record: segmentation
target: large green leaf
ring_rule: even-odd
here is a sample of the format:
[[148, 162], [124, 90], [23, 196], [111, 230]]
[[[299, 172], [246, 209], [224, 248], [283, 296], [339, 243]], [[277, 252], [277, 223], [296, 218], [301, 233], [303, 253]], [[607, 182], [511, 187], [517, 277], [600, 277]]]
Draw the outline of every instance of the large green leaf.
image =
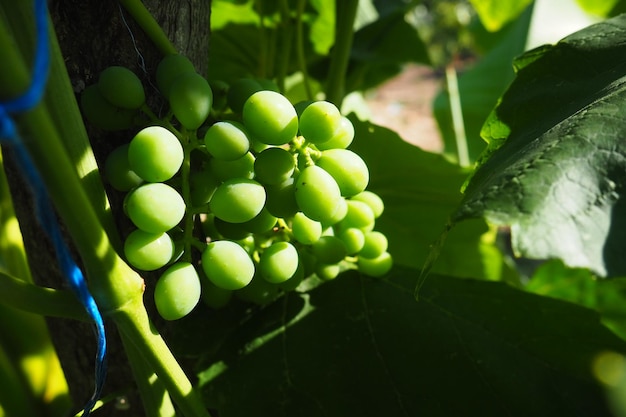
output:
[[507, 23], [516, 19], [523, 11], [527, 6], [531, 4], [533, 0], [470, 0], [485, 27], [491, 31], [496, 31], [500, 29]]
[[570, 301], [594, 310], [601, 314], [603, 323], [612, 329], [616, 333], [626, 340], [626, 278], [620, 278], [605, 280], [597, 280], [587, 269], [573, 268], [568, 268], [560, 261], [555, 260], [545, 263], [538, 268], [530, 281], [526, 286], [526, 290], [539, 294]]
[[463, 203], [455, 216], [455, 220], [485, 216], [494, 223], [511, 225], [513, 249], [517, 254], [536, 259], [559, 258], [571, 267], [586, 267], [603, 276], [626, 276], [626, 258], [623, 253], [626, 222], [626, 200], [623, 194], [626, 186], [626, 122], [622, 113], [626, 96], [626, 15], [590, 27], [566, 38], [554, 46], [541, 48], [528, 52], [516, 61], [517, 77], [485, 125], [482, 133], [489, 143], [488, 153], [468, 185]]
[[[422, 266], [430, 253], [431, 246], [439, 237], [447, 224], [449, 216], [462, 199], [460, 188], [469, 173], [437, 154], [426, 152], [404, 141], [391, 130], [352, 118], [355, 129], [355, 139], [350, 148], [365, 160], [370, 170], [370, 183], [368, 188], [381, 196], [385, 203], [385, 211], [376, 224], [376, 228], [385, 233], [389, 240], [389, 248], [397, 264], [418, 268]], [[487, 237], [491, 233], [484, 221], [480, 220], [463, 224], [450, 233], [434, 267], [435, 272], [458, 276], [486, 277], [492, 279], [500, 278], [503, 265], [502, 257]]]
[[198, 367], [199, 387], [207, 405], [222, 417], [251, 415], [260, 416], [424, 416], [433, 417], [468, 416], [599, 417], [610, 416], [602, 389], [593, 377], [592, 364], [598, 355], [609, 350], [623, 356], [626, 352], [626, 344], [600, 324], [596, 313], [572, 304], [519, 291], [499, 283], [433, 276], [426, 284], [417, 303], [412, 296], [416, 270], [397, 270], [389, 280], [371, 280], [351, 272], [306, 294], [292, 293], [230, 329], [225, 337], [198, 318], [193, 332], [186, 331], [186, 346], [202, 346], [203, 342], [222, 338], [223, 343], [206, 354]]
[[[498, 100], [515, 76], [512, 63], [515, 57], [524, 51], [532, 14], [532, 7], [529, 7], [520, 17], [496, 33], [488, 34], [482, 34], [482, 41], [492, 45], [488, 51], [475, 65], [458, 76], [458, 86], [468, 150], [471, 161], [475, 161], [487, 145], [480, 135], [481, 128], [490, 113], [496, 105]], [[455, 135], [452, 120], [450, 100], [448, 93], [443, 91], [438, 94], [433, 103], [433, 109], [444, 143], [445, 152], [454, 155], [458, 154]]]

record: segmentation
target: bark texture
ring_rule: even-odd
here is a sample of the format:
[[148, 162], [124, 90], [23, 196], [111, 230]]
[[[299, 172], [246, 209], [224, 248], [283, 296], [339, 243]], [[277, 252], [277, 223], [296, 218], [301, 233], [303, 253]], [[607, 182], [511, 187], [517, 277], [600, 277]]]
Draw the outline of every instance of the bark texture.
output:
[[[90, 0], [52, 0], [48, 6], [75, 93], [79, 95], [85, 87], [95, 82], [101, 70], [111, 65], [121, 65], [131, 69], [143, 79], [149, 103], [159, 103], [158, 93], [154, 87], [154, 71], [162, 56], [125, 11], [114, 1]], [[146, 0], [144, 3], [180, 52], [190, 58], [200, 73], [206, 75], [208, 55], [210, 0]], [[48, 324], [64, 370], [77, 409], [90, 397], [93, 390], [95, 343], [91, 325], [68, 320], [50, 319]], [[11, 164], [11, 157], [7, 154], [6, 163], [7, 173], [35, 281], [44, 286], [59, 287], [63, 281], [56, 266], [51, 246], [35, 220], [30, 196], [22, 190], [27, 189]], [[109, 350], [109, 369], [104, 395], [121, 392], [131, 395], [107, 406], [102, 415], [115, 416], [143, 416], [142, 407], [136, 393], [130, 369], [114, 325], [107, 322]], [[129, 132], [105, 133], [87, 127], [96, 158], [100, 166], [109, 151], [120, 143], [129, 141]], [[107, 188], [112, 204], [121, 201], [122, 196]], [[115, 216], [121, 228], [128, 224], [119, 211]]]

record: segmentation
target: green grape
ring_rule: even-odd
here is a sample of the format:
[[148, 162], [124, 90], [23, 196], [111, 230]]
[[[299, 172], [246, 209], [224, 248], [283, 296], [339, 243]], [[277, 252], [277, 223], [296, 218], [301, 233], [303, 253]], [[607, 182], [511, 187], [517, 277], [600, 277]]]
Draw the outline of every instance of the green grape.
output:
[[228, 105], [234, 113], [242, 113], [244, 105], [248, 98], [253, 94], [264, 89], [258, 81], [248, 78], [244, 78], [237, 80], [231, 84], [227, 96], [227, 101]]
[[235, 292], [235, 296], [241, 300], [259, 305], [265, 305], [276, 299], [280, 293], [280, 289], [277, 285], [270, 283], [257, 275], [247, 286]]
[[219, 218], [215, 217], [213, 220], [215, 228], [219, 234], [224, 238], [232, 240], [240, 240], [244, 239], [250, 235], [250, 233], [243, 225], [243, 223], [232, 223], [224, 221]]
[[200, 271], [200, 280], [202, 289], [201, 298], [205, 305], [214, 309], [220, 309], [226, 306], [233, 297], [233, 291], [221, 288], [212, 283], [203, 273], [203, 271]]
[[302, 266], [304, 276], [308, 277], [314, 273], [315, 273], [315, 268], [317, 264], [317, 259], [313, 254], [310, 246], [300, 246], [298, 249], [299, 259]]
[[348, 197], [355, 195], [364, 191], [368, 184], [369, 180], [369, 171], [363, 159], [355, 153], [349, 150], [343, 149], [330, 149], [322, 152], [321, 156], [316, 162], [317, 166], [322, 168], [331, 174], [338, 184], [341, 191], [341, 195]]
[[160, 268], [169, 263], [173, 256], [174, 252], [174, 244], [168, 233], [151, 233], [136, 229], [128, 235], [124, 243], [124, 253], [127, 260], [132, 266], [140, 270], [147, 271], [152, 271]]
[[138, 186], [143, 182], [143, 179], [136, 174], [130, 167], [128, 160], [128, 144], [124, 144], [113, 150], [106, 158], [104, 166], [104, 176], [114, 189], [125, 192], [129, 191]]
[[299, 260], [297, 250], [290, 242], [280, 241], [274, 243], [263, 251], [260, 257], [258, 268], [261, 276], [267, 281], [275, 284], [284, 282], [291, 278], [295, 273], [297, 269]]
[[208, 129], [204, 137], [204, 141], [206, 148], [210, 154], [216, 158], [230, 161], [238, 159], [244, 156], [250, 150], [250, 141], [244, 127], [240, 123], [231, 121], [222, 121], [214, 124]]
[[101, 93], [97, 85], [92, 85], [85, 88], [81, 95], [81, 108], [84, 116], [90, 124], [107, 131], [114, 131], [127, 129], [134, 125], [134, 120], [137, 114], [136, 110], [125, 109], [115, 106], [105, 99]]
[[260, 84], [263, 90], [267, 90], [276, 92], [280, 92], [280, 88], [278, 86], [274, 81], [267, 79], [257, 79], [256, 81]]
[[164, 97], [169, 99], [170, 90], [173, 83], [179, 77], [191, 73], [195, 73], [196, 71], [193, 64], [189, 59], [182, 55], [176, 54], [171, 54], [164, 57], [157, 66], [156, 73], [156, 78], [157, 86]]
[[339, 206], [332, 216], [322, 223], [323, 228], [324, 228], [336, 225], [344, 219], [348, 211], [347, 199], [341, 198], [339, 202]]
[[223, 289], [232, 290], [236, 290], [244, 287], [249, 284], [254, 276], [255, 270], [254, 263], [246, 251], [238, 244], [234, 242], [226, 240], [210, 242], [202, 254], [202, 267], [208, 279], [215, 285]]
[[209, 80], [209, 84], [213, 93], [213, 109], [221, 113], [224, 111], [227, 105], [227, 95], [229, 88], [228, 84], [221, 80]]
[[266, 91], [259, 91], [251, 95], [245, 103], [243, 109], [243, 120], [244, 124], [254, 138], [268, 145], [282, 145], [287, 143], [293, 139], [296, 135], [298, 130], [298, 120], [296, 112], [289, 100], [277, 92], [264, 90]]
[[384, 210], [384, 203], [382, 199], [378, 195], [373, 192], [366, 190], [352, 197], [351, 196], [351, 200], [361, 201], [366, 203], [372, 210], [375, 218], [380, 217]]
[[329, 281], [336, 278], [340, 272], [340, 265], [336, 264], [318, 264], [315, 269], [315, 273], [321, 280], [325, 281]]
[[188, 130], [194, 130], [200, 127], [206, 120], [211, 110], [213, 99], [213, 95], [210, 87], [206, 79], [197, 73], [188, 73], [179, 77], [172, 83], [169, 98], [170, 107], [177, 120]]
[[155, 287], [154, 296], [155, 304], [158, 312], [165, 320], [177, 320], [189, 314], [198, 303], [201, 295], [201, 286], [198, 274], [196, 270], [192, 264], [185, 262], [178, 262], [167, 268], [158, 280]]
[[321, 237], [312, 245], [312, 252], [320, 264], [334, 264], [339, 262], [347, 256], [347, 252], [344, 243], [336, 236], [325, 235]]
[[369, 231], [364, 234], [364, 238], [365, 238], [363, 247], [359, 253], [359, 257], [371, 259], [377, 258], [387, 251], [388, 247], [388, 241], [386, 237], [383, 233], [376, 231]]
[[299, 119], [299, 125], [302, 136], [308, 141], [315, 144], [323, 143], [331, 139], [335, 131], [340, 125], [342, 115], [335, 105], [326, 101], [318, 101], [308, 105], [303, 111]]
[[299, 208], [306, 216], [314, 220], [324, 223], [331, 219], [337, 210], [340, 209], [342, 199], [339, 187], [333, 177], [323, 169], [317, 166], [313, 165], [307, 167], [301, 171], [296, 181], [295, 188], [295, 197]]
[[373, 259], [365, 258], [359, 256], [357, 263], [359, 271], [366, 275], [373, 277], [381, 277], [387, 274], [391, 269], [393, 265], [393, 261], [392, 257], [388, 252], [384, 252], [379, 256]]
[[295, 290], [305, 278], [304, 269], [304, 264], [299, 260], [297, 269], [296, 270], [292, 277], [285, 281], [277, 284], [278, 288], [286, 292]]
[[266, 186], [266, 192], [267, 196], [266, 207], [269, 213], [279, 218], [286, 218], [291, 217], [299, 211], [295, 198], [295, 188], [294, 179], [291, 178], [280, 184], [272, 186]]
[[242, 223], [251, 220], [260, 213], [265, 204], [266, 198], [265, 189], [257, 182], [253, 180], [243, 179], [232, 179], [226, 181], [219, 186], [215, 192], [208, 206], [215, 216], [225, 221], [233, 223]]
[[262, 234], [271, 231], [277, 223], [278, 219], [274, 216], [264, 207], [258, 215], [253, 218], [253, 219], [240, 224], [244, 229], [252, 233], [258, 234]]
[[181, 166], [184, 158], [184, 153], [182, 145], [176, 136], [166, 128], [159, 126], [149, 126], [138, 132], [131, 141], [128, 150], [128, 161], [130, 166], [135, 173], [148, 182], [162, 182], [166, 181], [174, 176]]
[[372, 210], [366, 203], [356, 200], [347, 200], [348, 210], [346, 215], [339, 225], [341, 229], [354, 228], [358, 228], [364, 231], [368, 231], [373, 229], [375, 222], [375, 218]]
[[298, 118], [300, 118], [302, 114], [303, 111], [311, 104], [315, 102], [314, 100], [304, 100], [295, 104], [294, 107], [296, 111]]
[[190, 194], [191, 202], [194, 207], [200, 207], [208, 204], [218, 186], [222, 183], [216, 177], [209, 169], [203, 169], [198, 171], [192, 171], [189, 178], [190, 188]]
[[125, 204], [125, 208], [128, 215], [131, 220], [138, 228], [147, 232], [157, 233], [168, 231], [178, 224], [183, 218], [185, 211], [185, 204], [183, 198], [175, 189], [168, 185], [161, 183], [150, 183], [141, 185], [130, 193], [127, 198]]
[[240, 158], [232, 161], [230, 161], [214, 158], [210, 160], [210, 169], [216, 177], [222, 181], [238, 178], [249, 179], [254, 179], [254, 167], [255, 157], [250, 151]]
[[100, 91], [107, 101], [117, 107], [127, 109], [138, 109], [145, 103], [146, 95], [141, 81], [133, 71], [121, 66], [110, 66], [102, 71], [97, 84]]
[[322, 224], [319, 222], [311, 219], [301, 212], [297, 212], [292, 219], [292, 230], [295, 240], [303, 244], [308, 245], [312, 244], [320, 238], [322, 234]]
[[365, 243], [365, 236], [362, 230], [357, 228], [348, 228], [339, 232], [337, 236], [344, 244], [346, 251], [348, 255], [353, 255], [359, 253], [362, 249]]
[[352, 142], [354, 138], [355, 132], [354, 127], [351, 121], [346, 117], [342, 115], [340, 123], [336, 130], [334, 131], [332, 136], [329, 140], [322, 143], [315, 144], [317, 148], [322, 151], [330, 149], [346, 149]]
[[294, 156], [286, 150], [278, 147], [272, 147], [265, 150], [258, 154], [254, 163], [255, 179], [263, 184], [274, 185], [282, 183], [292, 176], [294, 172], [295, 166]]

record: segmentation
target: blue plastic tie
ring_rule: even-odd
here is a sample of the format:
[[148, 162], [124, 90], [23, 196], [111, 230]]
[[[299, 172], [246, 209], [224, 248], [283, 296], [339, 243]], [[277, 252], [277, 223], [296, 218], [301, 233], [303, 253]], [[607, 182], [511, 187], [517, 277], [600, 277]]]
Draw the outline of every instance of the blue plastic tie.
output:
[[88, 416], [100, 396], [106, 375], [106, 340], [104, 322], [93, 297], [89, 291], [83, 274], [72, 257], [69, 249], [64, 240], [44, 183], [39, 173], [19, 135], [15, 124], [10, 115], [25, 112], [35, 107], [41, 100], [44, 94], [50, 66], [50, 53], [49, 48], [47, 10], [46, 0], [35, 0], [34, 5], [36, 32], [36, 47], [31, 84], [26, 92], [14, 99], [0, 103], [0, 138], [2, 142], [11, 145], [15, 152], [16, 161], [32, 190], [37, 218], [52, 242], [61, 271], [67, 280], [71, 288], [94, 322], [97, 341], [97, 347], [95, 369], [95, 387], [92, 396], [83, 409], [83, 417]]

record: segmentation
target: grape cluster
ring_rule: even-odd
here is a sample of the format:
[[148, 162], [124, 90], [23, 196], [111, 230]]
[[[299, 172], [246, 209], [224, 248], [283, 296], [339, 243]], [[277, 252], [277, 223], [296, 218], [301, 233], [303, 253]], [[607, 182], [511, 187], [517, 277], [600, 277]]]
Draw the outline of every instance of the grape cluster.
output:
[[294, 105], [267, 80], [241, 79], [224, 88], [222, 84], [212, 88], [183, 55], [169, 55], [162, 60], [156, 71], [156, 85], [169, 104], [170, 113], [157, 118], [146, 105], [142, 84], [135, 74], [123, 67], [110, 67], [103, 71], [97, 83], [85, 90], [81, 101], [85, 117], [97, 126], [111, 130], [126, 129], [141, 120], [140, 113], [152, 118], [130, 141], [111, 152], [104, 163], [104, 175], [112, 187], [126, 193], [123, 210], [135, 227], [124, 241], [124, 255], [129, 264], [141, 271], [163, 270], [154, 290], [156, 308], [164, 319], [175, 320], [188, 314], [200, 300], [215, 308], [223, 307], [234, 294], [242, 300], [263, 304], [299, 286], [304, 279], [315, 276], [323, 281], [334, 279], [342, 269], [353, 267], [372, 277], [383, 277], [393, 266], [385, 235], [375, 230], [375, 221], [385, 208], [380, 197], [367, 189], [369, 174], [366, 163], [348, 147], [354, 138], [354, 126], [332, 103], [324, 101], [303, 102]]

